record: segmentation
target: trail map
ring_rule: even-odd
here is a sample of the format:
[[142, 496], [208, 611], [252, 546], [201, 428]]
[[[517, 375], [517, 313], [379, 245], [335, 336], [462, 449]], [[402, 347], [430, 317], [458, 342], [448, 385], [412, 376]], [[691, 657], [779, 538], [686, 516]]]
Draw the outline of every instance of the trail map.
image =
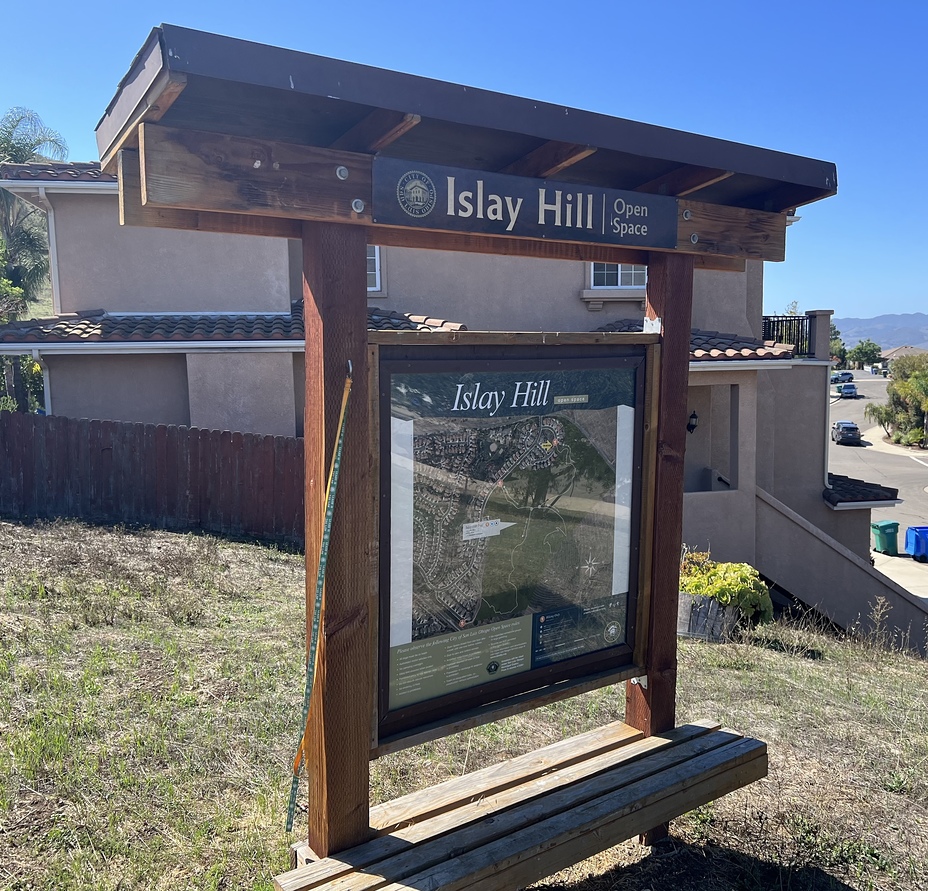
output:
[[629, 372], [596, 370], [527, 375], [519, 373], [462, 376], [458, 374], [394, 375], [392, 382], [392, 448], [391, 705], [400, 705], [496, 679], [620, 643], [625, 639], [629, 568], [629, 536], [633, 410], [630, 406], [633, 380]]

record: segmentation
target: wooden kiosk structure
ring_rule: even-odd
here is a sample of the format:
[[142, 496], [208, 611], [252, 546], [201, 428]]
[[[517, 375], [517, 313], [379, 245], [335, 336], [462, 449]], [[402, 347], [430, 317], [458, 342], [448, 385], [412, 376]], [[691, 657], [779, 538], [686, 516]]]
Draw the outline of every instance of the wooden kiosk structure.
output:
[[[766, 746], [707, 725], [675, 728], [676, 622], [693, 269], [742, 270], [746, 260], [783, 260], [788, 212], [837, 191], [833, 164], [705, 137], [165, 25], [148, 37], [96, 130], [103, 167], [119, 173], [122, 224], [283, 237], [302, 242], [306, 333], [306, 552], [310, 620], [324, 519], [327, 464], [333, 453], [346, 366], [354, 367], [341, 474], [332, 526], [319, 659], [305, 748], [309, 780], [308, 848], [318, 860], [276, 878], [277, 887], [516, 888], [633, 835], [660, 830], [668, 819], [766, 774]], [[520, 348], [622, 352], [630, 335], [411, 334], [370, 335], [367, 329], [366, 244], [648, 265], [646, 334], [630, 337], [647, 372], [641, 414], [633, 637], [617, 659], [478, 701], [385, 733], [378, 675], [379, 557], [380, 456], [376, 412], [380, 349], [442, 348], [502, 355]], [[617, 680], [627, 680], [626, 724], [604, 729], [370, 811], [368, 760], [392, 749]]]

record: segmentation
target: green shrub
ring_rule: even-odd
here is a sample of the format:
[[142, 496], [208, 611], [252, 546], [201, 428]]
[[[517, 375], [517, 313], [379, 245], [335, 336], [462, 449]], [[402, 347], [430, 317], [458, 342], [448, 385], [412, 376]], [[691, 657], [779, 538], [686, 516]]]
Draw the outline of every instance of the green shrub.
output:
[[892, 434], [891, 441], [895, 444], [902, 444], [904, 434], [901, 431], [897, 430]]
[[680, 590], [690, 595], [714, 598], [722, 605], [736, 606], [748, 620], [759, 623], [772, 621], [773, 609], [768, 587], [761, 579], [756, 569], [745, 563], [727, 563], [713, 561], [708, 553], [685, 549], [681, 565]]

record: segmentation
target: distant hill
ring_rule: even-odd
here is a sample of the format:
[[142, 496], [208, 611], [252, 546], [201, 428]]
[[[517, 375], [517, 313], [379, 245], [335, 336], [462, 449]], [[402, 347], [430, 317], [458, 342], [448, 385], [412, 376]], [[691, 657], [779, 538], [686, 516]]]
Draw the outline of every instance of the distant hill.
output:
[[851, 348], [861, 341], [869, 339], [880, 345], [885, 350], [906, 345], [928, 350], [928, 313], [909, 313], [907, 314], [886, 314], [867, 319], [857, 318], [833, 318], [832, 322], [841, 333], [841, 337], [847, 348]]

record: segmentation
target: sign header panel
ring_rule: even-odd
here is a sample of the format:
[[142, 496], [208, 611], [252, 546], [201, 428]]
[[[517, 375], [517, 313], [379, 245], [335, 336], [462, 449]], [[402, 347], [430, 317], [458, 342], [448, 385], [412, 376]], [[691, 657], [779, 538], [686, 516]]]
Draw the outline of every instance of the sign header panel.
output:
[[570, 241], [583, 241], [626, 247], [676, 248], [677, 242], [677, 199], [670, 197], [572, 184], [381, 157], [373, 158], [372, 218], [375, 223], [415, 228]]

